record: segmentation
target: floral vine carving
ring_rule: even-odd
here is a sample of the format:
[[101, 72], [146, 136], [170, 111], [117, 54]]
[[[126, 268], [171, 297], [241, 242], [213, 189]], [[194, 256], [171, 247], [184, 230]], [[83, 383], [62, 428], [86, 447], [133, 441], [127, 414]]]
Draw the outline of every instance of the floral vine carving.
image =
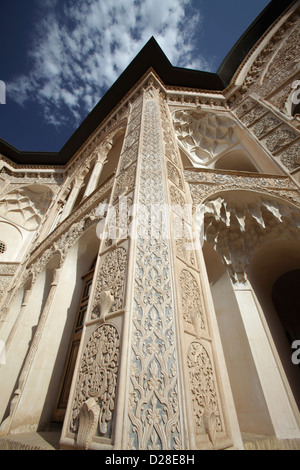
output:
[[[215, 444], [216, 438], [215, 433], [222, 431], [222, 427], [215, 384], [214, 372], [210, 358], [204, 346], [199, 342], [191, 342], [188, 352], [187, 359], [187, 364], [189, 369], [190, 383], [194, 413], [196, 424], [196, 430], [197, 434], [209, 433], [209, 437], [213, 444]], [[214, 418], [214, 423], [207, 423], [208, 419]]]
[[199, 286], [194, 276], [187, 270], [183, 269], [180, 275], [180, 284], [182, 304], [182, 310], [184, 321], [187, 323], [193, 324], [196, 330], [200, 327], [201, 329], [205, 329], [205, 324], [203, 316], [202, 305]]
[[114, 401], [116, 393], [117, 377], [119, 361], [119, 349], [120, 343], [118, 331], [114, 325], [108, 324], [103, 324], [94, 331], [88, 341], [83, 353], [75, 393], [70, 429], [74, 433], [78, 432], [79, 426], [79, 418], [81, 410], [84, 404], [92, 398], [97, 404], [99, 408], [98, 421], [98, 435], [102, 436], [111, 437], [114, 406]]
[[96, 292], [94, 298], [94, 305], [91, 316], [94, 319], [99, 318], [101, 313], [99, 306], [101, 305], [100, 300], [101, 292], [106, 291], [112, 295], [114, 299], [111, 309], [113, 312], [121, 309], [123, 305], [123, 293], [125, 281], [127, 258], [126, 248], [118, 247], [107, 254], [103, 263], [98, 272], [96, 284]]

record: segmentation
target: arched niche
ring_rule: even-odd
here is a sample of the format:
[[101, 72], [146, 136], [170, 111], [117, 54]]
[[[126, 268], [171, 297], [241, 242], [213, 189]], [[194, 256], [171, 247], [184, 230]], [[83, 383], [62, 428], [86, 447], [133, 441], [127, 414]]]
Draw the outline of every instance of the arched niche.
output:
[[[300, 240], [275, 240], [262, 246], [256, 250], [249, 265], [248, 272], [248, 277], [254, 290], [268, 326], [271, 336], [271, 340], [275, 348], [294, 397], [294, 398], [300, 410], [300, 370], [298, 366], [293, 363], [291, 357], [293, 352], [289, 338], [289, 333], [299, 334], [299, 309], [297, 319], [293, 310], [298, 303], [299, 295], [299, 285], [295, 284], [295, 280], [299, 279], [300, 261]], [[293, 326], [292, 331], [288, 329], [288, 324], [291, 319], [293, 320]], [[298, 273], [298, 276], [292, 277], [292, 273]], [[291, 297], [286, 297], [288, 292]], [[291, 280], [288, 284], [286, 280]], [[281, 302], [280, 308], [279, 301]]]
[[87, 172], [83, 180], [83, 182], [77, 197], [74, 203], [72, 210], [75, 210], [78, 205], [82, 202], [85, 191], [92, 173], [94, 166], [94, 162], [92, 162], [90, 168]]
[[[101, 172], [93, 190], [100, 186], [116, 172], [121, 152], [125, 134], [125, 130], [121, 129], [115, 133], [112, 137], [108, 137], [104, 143], [110, 141], [112, 144], [111, 148], [106, 155], [103, 156]], [[84, 178], [83, 182], [72, 209], [73, 210], [81, 203], [83, 199], [90, 180], [92, 176], [95, 165], [98, 157], [97, 152], [95, 152], [95, 157], [91, 160], [89, 169], [86, 174]]]
[[[35, 343], [34, 352], [30, 351], [30, 363], [19, 401], [11, 425], [11, 430], [18, 430], [23, 424], [31, 429], [43, 430], [50, 423], [64, 366], [82, 287], [82, 277], [93, 265], [98, 253], [100, 241], [96, 233], [96, 224], [87, 229], [69, 250], [62, 265], [59, 253], [55, 253], [38, 275], [32, 289], [27, 305], [24, 305], [22, 319], [14, 335], [14, 342], [8, 352], [8, 359], [10, 363], [10, 375], [11, 383], [6, 383], [3, 392], [4, 404], [8, 414], [12, 404], [8, 395], [16, 389], [17, 381], [13, 374], [19, 372], [23, 362], [26, 358], [31, 344]], [[35, 333], [37, 328], [40, 328], [37, 337]], [[19, 363], [15, 364], [17, 358]]]
[[231, 280], [226, 267], [219, 256], [209, 243], [204, 242], [203, 249], [203, 253], [215, 311], [223, 349], [238, 420], [241, 433], [273, 435], [273, 428], [253, 358], [235, 294]]
[[245, 152], [240, 150], [234, 150], [223, 155], [217, 160], [214, 166], [215, 169], [240, 171], [247, 172], [258, 172], [256, 167]]

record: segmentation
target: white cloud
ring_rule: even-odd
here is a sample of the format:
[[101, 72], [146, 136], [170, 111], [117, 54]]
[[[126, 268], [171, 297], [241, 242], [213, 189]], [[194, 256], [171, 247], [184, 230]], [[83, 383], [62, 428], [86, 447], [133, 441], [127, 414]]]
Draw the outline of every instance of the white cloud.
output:
[[103, 94], [113, 83], [150, 38], [153, 35], [173, 65], [190, 68], [207, 69], [207, 64], [201, 56], [195, 54], [195, 35], [201, 24], [201, 16], [191, 8], [191, 0], [91, 0], [66, 2], [63, 7], [57, 0], [46, 0], [40, 13], [40, 19], [37, 23], [30, 55], [33, 64], [30, 76], [20, 76], [7, 85], [10, 94], [16, 102], [23, 104], [28, 100], [34, 100], [42, 107], [47, 122], [58, 126], [67, 122], [77, 125], [97, 103]]

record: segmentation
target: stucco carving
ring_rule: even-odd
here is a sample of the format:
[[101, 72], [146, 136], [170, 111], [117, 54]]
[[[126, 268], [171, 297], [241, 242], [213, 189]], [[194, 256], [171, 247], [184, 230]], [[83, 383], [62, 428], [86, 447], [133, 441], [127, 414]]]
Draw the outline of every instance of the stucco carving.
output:
[[263, 195], [239, 192], [234, 198], [228, 194], [217, 197], [206, 202], [204, 208], [204, 231], [206, 240], [210, 243], [219, 254], [230, 274], [233, 281], [245, 282], [247, 278], [247, 269], [254, 251], [257, 247], [269, 240], [280, 239], [300, 239], [299, 231], [300, 223], [299, 209], [287, 204], [279, 199], [272, 199]]
[[0, 202], [0, 215], [16, 223], [29, 231], [36, 230], [39, 226], [52, 200], [52, 191], [49, 189], [44, 187], [33, 185], [35, 186], [26, 186], [14, 191], [9, 192]]
[[280, 159], [285, 166], [291, 171], [299, 167], [300, 167], [300, 147], [299, 143], [297, 143], [284, 150], [280, 155]]
[[[134, 302], [132, 340], [129, 414], [130, 424], [127, 448], [138, 449], [179, 449], [182, 444], [179, 417], [177, 363], [176, 358], [173, 310], [171, 293], [168, 244], [166, 239], [162, 237], [156, 239], [141, 236], [137, 240], [137, 252], [134, 288]], [[143, 143], [141, 159], [141, 183], [139, 196], [141, 205], [165, 203], [165, 186], [162, 178], [163, 170], [163, 160], [160, 136], [159, 117], [159, 110], [154, 91], [147, 95], [145, 106]], [[144, 214], [139, 212], [138, 219], [142, 220]], [[146, 223], [146, 229], [150, 229], [149, 219]]]
[[117, 201], [118, 197], [128, 192], [133, 189], [135, 181], [136, 168], [136, 164], [133, 164], [121, 173], [118, 177], [115, 184], [113, 195], [113, 201]]
[[126, 249], [122, 247], [118, 247], [106, 255], [97, 275], [96, 284], [96, 289], [94, 297], [94, 304], [91, 316], [92, 319], [99, 318], [101, 314], [101, 304], [100, 299], [103, 291], [107, 291], [113, 297], [114, 301], [111, 307], [111, 311], [116, 311], [121, 309], [123, 305], [123, 293], [125, 284], [127, 257]]
[[180, 280], [181, 297], [182, 305], [182, 311], [183, 317], [185, 322], [191, 324], [194, 328], [198, 335], [200, 335], [200, 330], [205, 328], [205, 324], [202, 305], [200, 292], [200, 288], [194, 276], [187, 269], [183, 269], [180, 274], [179, 280]]
[[183, 184], [181, 176], [178, 170], [171, 162], [167, 161], [167, 170], [168, 178], [178, 187], [182, 190], [183, 188]]
[[[254, 60], [246, 75], [241, 88], [237, 91], [235, 95], [230, 97], [229, 104], [235, 107], [241, 103], [245, 98], [252, 99], [247, 97], [249, 93], [254, 91], [262, 97], [266, 97], [271, 94], [274, 95], [279, 86], [286, 81], [299, 70], [299, 43], [298, 39], [299, 35], [299, 7], [289, 16], [283, 24], [279, 27]], [[242, 69], [246, 62], [255, 52], [255, 47], [239, 68], [236, 74], [237, 77], [239, 72]]]
[[254, 134], [259, 138], [261, 137], [272, 130], [280, 124], [280, 121], [277, 119], [272, 115], [268, 115], [266, 116], [265, 116], [261, 119], [254, 125], [253, 130]]
[[300, 206], [300, 197], [298, 187], [287, 177], [276, 177], [265, 175], [257, 175], [245, 176], [237, 174], [229, 174], [212, 171], [199, 172], [186, 170], [184, 173], [186, 179], [189, 183], [194, 205], [201, 204], [224, 187], [228, 190], [234, 190], [239, 189], [263, 192], [270, 195], [279, 196], [288, 201]]
[[222, 431], [222, 423], [221, 423], [214, 373], [210, 357], [203, 345], [199, 342], [193, 341], [189, 348], [187, 358], [187, 364], [189, 369], [190, 383], [197, 434], [207, 433], [214, 448], [217, 441], [217, 433]]
[[196, 163], [205, 164], [229, 146], [238, 141], [234, 131], [236, 124], [234, 121], [226, 116], [217, 115], [213, 113], [207, 113], [192, 111], [177, 111], [173, 118], [176, 135], [178, 139], [191, 156]]
[[265, 144], [268, 149], [269, 150], [273, 153], [279, 150], [286, 145], [290, 143], [298, 137], [298, 135], [289, 128], [285, 127], [279, 127], [281, 128], [277, 129], [270, 134], [268, 136], [266, 139]]
[[[75, 433], [79, 432], [81, 417], [85, 409], [89, 412], [91, 399], [93, 399], [92, 404], [93, 409], [91, 413], [90, 418], [84, 417], [84, 432], [79, 434], [79, 441], [85, 442], [85, 447], [90, 443], [95, 434], [102, 436], [111, 437], [114, 408], [114, 402], [116, 391], [117, 379], [119, 362], [120, 344], [119, 334], [115, 326], [110, 324], [103, 324], [96, 329], [90, 337], [85, 347], [81, 361], [80, 369], [76, 387], [71, 421], [70, 426], [70, 430]], [[95, 410], [96, 403], [99, 411]], [[95, 418], [97, 421], [97, 426], [95, 426]]]

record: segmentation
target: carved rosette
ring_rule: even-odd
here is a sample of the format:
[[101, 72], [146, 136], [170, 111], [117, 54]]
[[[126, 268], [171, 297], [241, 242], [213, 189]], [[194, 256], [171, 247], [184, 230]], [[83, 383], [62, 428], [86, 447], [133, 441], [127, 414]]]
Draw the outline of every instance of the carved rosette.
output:
[[192, 400], [196, 426], [196, 434], [207, 434], [211, 442], [215, 446], [218, 432], [222, 431], [222, 427], [220, 415], [213, 367], [208, 353], [204, 347], [200, 342], [195, 341], [190, 344], [187, 356], [187, 362], [190, 380], [190, 388], [192, 396]]
[[116, 393], [117, 379], [119, 362], [120, 344], [119, 334], [115, 326], [107, 323], [100, 326], [92, 333], [85, 347], [82, 358], [75, 392], [75, 396], [70, 426], [70, 431], [77, 434], [80, 424], [80, 414], [83, 407], [92, 398], [99, 408], [98, 416], [98, 426], [94, 431], [96, 435], [110, 438], [112, 434], [112, 429], [115, 397]]

